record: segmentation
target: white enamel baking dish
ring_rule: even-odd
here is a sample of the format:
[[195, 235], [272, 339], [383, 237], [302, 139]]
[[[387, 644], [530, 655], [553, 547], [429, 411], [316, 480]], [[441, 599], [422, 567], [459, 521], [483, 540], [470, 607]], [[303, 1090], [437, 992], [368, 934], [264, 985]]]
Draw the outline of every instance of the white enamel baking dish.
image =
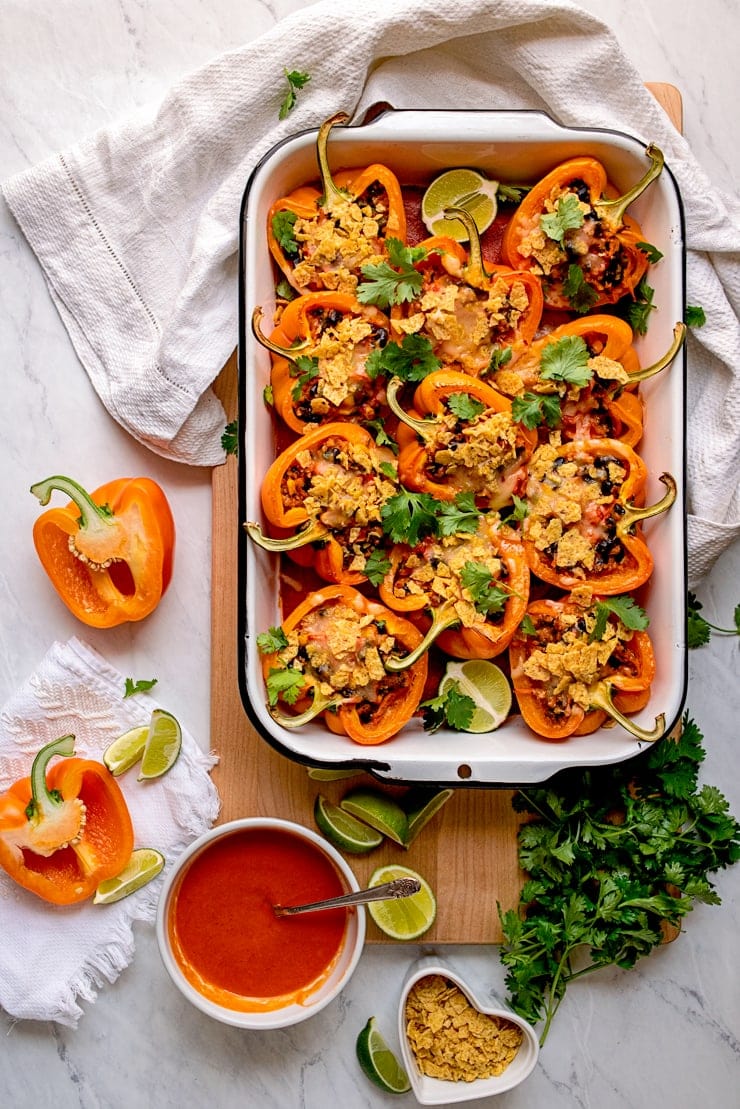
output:
[[[240, 686], [244, 707], [259, 733], [285, 755], [304, 764], [364, 768], [383, 780], [458, 785], [509, 785], [542, 781], [566, 767], [616, 763], [637, 755], [644, 746], [619, 726], [603, 728], [591, 735], [554, 742], [536, 737], [516, 715], [492, 734], [470, 734], [441, 730], [430, 736], [416, 719], [397, 736], [378, 747], [362, 748], [317, 722], [291, 732], [277, 725], [267, 711], [256, 634], [281, 621], [277, 558], [250, 543], [240, 525], [238, 602]], [[422, 184], [450, 166], [471, 166], [503, 182], [533, 182], [560, 161], [584, 152], [600, 158], [621, 193], [642, 176], [647, 163], [642, 142], [615, 131], [565, 128], [539, 112], [390, 111], [365, 125], [333, 129], [328, 148], [332, 170], [378, 162], [390, 164], [403, 183]], [[680, 717], [686, 692], [686, 558], [684, 493], [685, 364], [682, 352], [670, 368], [644, 384], [646, 431], [639, 449], [651, 473], [646, 504], [658, 500], [665, 490], [657, 477], [666, 470], [675, 476], [680, 494], [671, 511], [645, 523], [644, 533], [655, 557], [655, 574], [639, 596], [648, 613], [658, 668], [648, 706], [633, 718], [647, 728], [664, 712], [668, 731]], [[269, 380], [270, 356], [252, 337], [249, 323], [255, 305], [264, 308], [267, 329], [274, 300], [274, 277], [266, 244], [267, 213], [274, 200], [316, 177], [315, 131], [301, 133], [273, 148], [256, 168], [246, 188], [240, 223], [239, 444], [240, 488], [238, 521], [261, 520], [260, 482], [275, 453], [274, 431], [263, 401], [263, 389]], [[636, 342], [644, 366], [656, 361], [669, 347], [675, 322], [684, 319], [684, 239], [682, 206], [675, 182], [668, 168], [630, 208], [646, 236], [665, 256], [648, 274], [657, 310], [652, 312], [648, 332]]]

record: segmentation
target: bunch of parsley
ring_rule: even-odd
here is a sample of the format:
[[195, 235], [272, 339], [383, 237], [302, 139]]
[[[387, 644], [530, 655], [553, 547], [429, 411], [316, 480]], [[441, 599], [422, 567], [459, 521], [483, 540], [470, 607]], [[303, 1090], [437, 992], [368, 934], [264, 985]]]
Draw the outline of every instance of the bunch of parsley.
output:
[[533, 1024], [544, 1018], [543, 1043], [570, 982], [604, 966], [629, 967], [663, 941], [665, 924], [677, 926], [697, 901], [718, 905], [720, 900], [707, 876], [740, 858], [740, 828], [720, 790], [708, 785], [698, 787], [698, 768], [704, 757], [703, 737], [695, 723], [686, 714], [679, 739], [656, 743], [638, 760], [602, 768], [569, 770], [544, 786], [515, 793], [514, 808], [535, 818], [522, 826], [519, 836], [519, 863], [529, 876], [522, 890], [518, 910], [499, 911], [504, 933], [502, 956], [513, 1009]]

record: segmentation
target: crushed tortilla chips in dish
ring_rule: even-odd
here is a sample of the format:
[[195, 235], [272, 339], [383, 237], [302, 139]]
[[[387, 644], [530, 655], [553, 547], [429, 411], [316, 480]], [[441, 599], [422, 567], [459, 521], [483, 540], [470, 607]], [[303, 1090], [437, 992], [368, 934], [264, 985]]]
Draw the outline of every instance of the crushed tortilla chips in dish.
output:
[[469, 1082], [500, 1075], [513, 1060], [523, 1040], [523, 1033], [514, 1023], [502, 1018], [485, 1014], [476, 1009], [457, 985], [439, 975], [431, 975], [417, 981], [410, 990], [405, 1007], [406, 1032], [414, 1056], [422, 1074], [438, 1079]]

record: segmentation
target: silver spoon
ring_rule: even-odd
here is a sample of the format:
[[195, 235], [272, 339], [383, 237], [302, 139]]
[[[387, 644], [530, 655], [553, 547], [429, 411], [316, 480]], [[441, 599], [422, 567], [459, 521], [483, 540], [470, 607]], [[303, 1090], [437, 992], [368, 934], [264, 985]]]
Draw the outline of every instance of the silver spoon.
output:
[[274, 913], [278, 917], [366, 903], [374, 901], [395, 899], [409, 896], [421, 890], [421, 884], [417, 878], [402, 877], [385, 884], [363, 890], [356, 891], [340, 896], [312, 903], [295, 906], [273, 906]]

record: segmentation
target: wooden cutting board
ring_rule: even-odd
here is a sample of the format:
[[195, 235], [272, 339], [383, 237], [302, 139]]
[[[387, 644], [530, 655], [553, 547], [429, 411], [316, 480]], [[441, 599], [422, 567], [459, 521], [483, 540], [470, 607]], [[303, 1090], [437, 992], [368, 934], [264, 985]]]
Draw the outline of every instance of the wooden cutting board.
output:
[[[337, 802], [348, 788], [348, 782], [317, 783], [308, 778], [306, 768], [280, 755], [254, 731], [243, 709], [238, 686], [237, 615], [237, 460], [231, 456], [225, 465], [214, 468], [212, 480], [212, 630], [211, 669], [211, 748], [220, 759], [212, 774], [222, 799], [220, 823], [246, 816], [267, 815], [290, 819], [314, 828], [313, 805], [318, 792]], [[388, 841], [369, 855], [349, 858], [361, 886], [376, 867], [393, 861], [408, 865], [424, 876], [436, 892], [438, 903], [437, 921], [424, 937], [424, 943], [499, 943], [502, 938], [497, 911], [497, 901], [506, 909], [516, 906], [523, 876], [518, 867], [516, 836], [520, 821], [511, 806], [512, 790], [460, 788], [426, 827], [408, 851]], [[216, 391], [224, 405], [229, 422], [237, 416], [237, 369], [234, 355], [217, 380]], [[651, 90], [679, 130], [683, 124], [680, 92], [671, 85], [649, 84]], [[368, 942], [389, 942], [368, 917]], [[366, 783], [378, 785], [369, 775]], [[364, 780], [351, 779], [352, 786]]]

